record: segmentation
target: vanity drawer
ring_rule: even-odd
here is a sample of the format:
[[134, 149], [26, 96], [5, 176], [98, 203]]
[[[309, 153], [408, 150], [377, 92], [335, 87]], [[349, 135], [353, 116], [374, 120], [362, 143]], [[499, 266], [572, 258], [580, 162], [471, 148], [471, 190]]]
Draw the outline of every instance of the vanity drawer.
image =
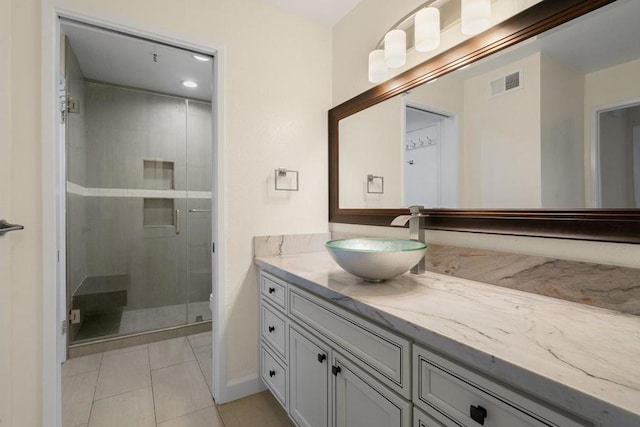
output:
[[[413, 414], [413, 427], [451, 427], [443, 424], [423, 412], [414, 405]], [[457, 425], [452, 422], [450, 426], [457, 427]]]
[[265, 303], [261, 303], [261, 334], [264, 340], [272, 346], [273, 348], [283, 360], [286, 360], [287, 350], [287, 322], [281, 314], [278, 314], [276, 310]]
[[[475, 426], [482, 425], [481, 421], [492, 427], [550, 426], [575, 427], [589, 425], [583, 424], [523, 396], [509, 389], [414, 344], [414, 403], [428, 414], [446, 426], [452, 425]], [[472, 418], [472, 411], [477, 419]]]
[[286, 304], [287, 300], [286, 296], [287, 284], [281, 280], [267, 273], [262, 272], [260, 278], [261, 295], [267, 300], [279, 307], [286, 312], [287, 308]]
[[405, 398], [410, 399], [411, 393], [410, 381], [411, 345], [409, 341], [333, 305], [292, 286], [290, 290], [289, 312], [291, 317], [296, 319], [312, 328], [336, 343], [352, 357], [362, 363], [372, 375]]
[[278, 360], [276, 356], [272, 355], [263, 342], [261, 346], [261, 376], [264, 382], [285, 409], [287, 408], [287, 370]]

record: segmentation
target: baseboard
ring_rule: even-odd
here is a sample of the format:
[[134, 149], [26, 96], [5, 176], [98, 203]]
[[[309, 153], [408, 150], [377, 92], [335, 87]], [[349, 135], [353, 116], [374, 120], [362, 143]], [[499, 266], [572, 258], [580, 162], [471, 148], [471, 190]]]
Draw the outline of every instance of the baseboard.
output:
[[259, 376], [250, 375], [228, 383], [227, 384], [222, 391], [222, 396], [218, 396], [216, 400], [216, 404], [223, 404], [261, 392], [267, 389]]

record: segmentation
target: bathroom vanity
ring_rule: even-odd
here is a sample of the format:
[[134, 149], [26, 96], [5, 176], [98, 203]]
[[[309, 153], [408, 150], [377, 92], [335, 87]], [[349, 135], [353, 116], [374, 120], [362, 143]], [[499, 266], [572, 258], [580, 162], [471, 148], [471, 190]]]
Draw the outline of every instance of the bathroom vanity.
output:
[[366, 283], [342, 270], [324, 251], [299, 254], [255, 257], [260, 271], [261, 377], [294, 422], [301, 426], [532, 426], [639, 426], [640, 420], [640, 317], [436, 273], [406, 274], [379, 284]]

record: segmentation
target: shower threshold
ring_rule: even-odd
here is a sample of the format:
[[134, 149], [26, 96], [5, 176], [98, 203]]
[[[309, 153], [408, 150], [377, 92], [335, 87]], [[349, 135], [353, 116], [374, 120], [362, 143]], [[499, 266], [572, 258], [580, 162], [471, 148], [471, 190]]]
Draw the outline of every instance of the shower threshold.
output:
[[203, 332], [207, 332], [212, 330], [212, 323], [210, 319], [205, 321], [170, 327], [125, 335], [89, 340], [78, 343], [70, 344], [68, 348], [68, 359], [124, 348], [151, 343], [164, 340], [186, 336]]

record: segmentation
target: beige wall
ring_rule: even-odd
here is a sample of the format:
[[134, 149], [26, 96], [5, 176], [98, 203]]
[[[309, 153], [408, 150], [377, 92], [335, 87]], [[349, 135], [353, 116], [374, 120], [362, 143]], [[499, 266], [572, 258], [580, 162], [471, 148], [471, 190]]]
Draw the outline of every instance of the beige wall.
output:
[[[12, 134], [11, 117], [11, 35], [12, 31], [11, 20], [11, 2], [1, 1], [0, 6], [0, 154], [0, 209], [0, 219], [13, 219], [11, 206], [12, 202], [11, 185], [12, 146], [11, 141]], [[12, 378], [11, 374], [12, 358], [12, 295], [13, 283], [11, 279], [12, 270], [11, 257], [11, 243], [15, 233], [0, 237], [0, 397], [0, 426], [7, 427], [11, 418], [12, 396]]]
[[[143, 0], [134, 2], [122, 0], [56, 0], [54, 5], [85, 15], [205, 45], [224, 46], [226, 55], [224, 86], [225, 169], [222, 173], [225, 184], [224, 227], [227, 239], [217, 244], [225, 250], [224, 282], [229, 329], [227, 333], [227, 378], [229, 382], [256, 379], [258, 367], [258, 306], [256, 269], [253, 265], [252, 239], [253, 235], [323, 232], [327, 229], [327, 187], [316, 183], [327, 181], [327, 137], [326, 114], [330, 106], [331, 30], [265, 6], [262, 1], [200, 0], [185, 2]], [[10, 284], [12, 297], [0, 299], [0, 313], [20, 308], [20, 320], [12, 322], [10, 346], [4, 347], [6, 339], [3, 334], [3, 349], [10, 348], [12, 359], [10, 369], [14, 379], [11, 383], [12, 425], [23, 427], [40, 425], [42, 410], [42, 374], [41, 370], [43, 305], [41, 282], [42, 239], [41, 232], [40, 96], [41, 8], [39, 0], [14, 0], [10, 14], [4, 13], [7, 5], [3, 2], [2, 21], [11, 20], [12, 28], [2, 24], [2, 73], [11, 72], [9, 79], [3, 78], [3, 88], [11, 87], [10, 99], [1, 101], [14, 119], [10, 135], [12, 155], [11, 217], [26, 224], [26, 230], [12, 240], [13, 274]], [[300, 192], [284, 194], [271, 191], [273, 168], [286, 167], [300, 171]], [[3, 363], [0, 378], [7, 376], [7, 364]], [[10, 68], [4, 65], [9, 57]], [[3, 419], [5, 397], [3, 389]]]
[[541, 113], [541, 167], [542, 207], [547, 208], [571, 208], [586, 207], [584, 178], [584, 136], [583, 131], [584, 75], [573, 70], [546, 55], [542, 55], [540, 65], [541, 91], [540, 95]]
[[[397, 20], [422, 2], [406, 0], [391, 2], [383, 0], [364, 0], [333, 28], [333, 106], [343, 102], [373, 86], [367, 79], [367, 56], [388, 28]], [[476, 233], [429, 232], [428, 239], [436, 243], [527, 253], [604, 263], [640, 267], [640, 245], [619, 244], [506, 236], [498, 236]], [[332, 229], [340, 231], [353, 230], [367, 234], [384, 233], [394, 233], [402, 236], [404, 231], [380, 227], [361, 227], [338, 224], [332, 224]], [[592, 88], [600, 93], [613, 95], [618, 91], [611, 91], [608, 84]], [[633, 74], [619, 73], [615, 71], [616, 78], [610, 80], [610, 84], [619, 84], [618, 74], [624, 74], [630, 78]], [[587, 92], [584, 96], [588, 106], [589, 99], [598, 97]], [[585, 107], [585, 116], [589, 111], [589, 107]], [[640, 70], [640, 60], [635, 66]], [[640, 71], [636, 71], [635, 76], [639, 75]], [[625, 88], [629, 85], [621, 84]]]
[[[1, 192], [8, 191], [10, 209], [7, 213], [8, 219], [23, 224], [26, 229], [0, 239], [9, 239], [11, 263], [9, 283], [3, 282], [0, 286], [9, 289], [10, 297], [0, 299], [0, 312], [9, 314], [9, 336], [5, 338], [3, 326], [2, 353], [11, 358], [8, 367], [3, 364], [0, 368], [9, 369], [9, 373], [0, 371], [0, 377], [10, 376], [9, 384], [4, 385], [9, 391], [0, 398], [3, 403], [0, 409], [8, 412], [0, 414], [3, 426], [40, 426], [41, 418], [42, 304], [41, 272], [42, 252], [41, 222], [40, 119], [40, 34], [38, 30], [40, 19], [40, 6], [38, 1], [15, 0], [2, 2], [4, 9], [1, 14], [3, 19], [1, 34], [4, 53], [1, 66], [6, 77], [7, 91], [3, 90], [2, 103], [7, 106], [10, 134], [1, 136], [5, 144], [9, 143], [10, 161], [10, 186]], [[9, 401], [9, 408], [5, 407], [5, 398]]]
[[[464, 106], [465, 110], [462, 180], [462, 206], [473, 208], [540, 208], [541, 203], [540, 110], [540, 54], [533, 54], [528, 57], [464, 81]], [[490, 81], [518, 71], [522, 72], [523, 84], [521, 89], [491, 97], [489, 93]]]
[[[394, 97], [340, 121], [340, 146], [339, 157], [344, 160], [340, 163], [339, 172], [340, 178], [339, 205], [343, 208], [393, 208], [403, 204], [403, 171], [402, 166], [404, 121], [402, 97]], [[384, 177], [384, 194], [370, 194], [366, 193], [368, 174]], [[375, 180], [371, 185], [372, 191], [379, 191], [379, 180]]]

